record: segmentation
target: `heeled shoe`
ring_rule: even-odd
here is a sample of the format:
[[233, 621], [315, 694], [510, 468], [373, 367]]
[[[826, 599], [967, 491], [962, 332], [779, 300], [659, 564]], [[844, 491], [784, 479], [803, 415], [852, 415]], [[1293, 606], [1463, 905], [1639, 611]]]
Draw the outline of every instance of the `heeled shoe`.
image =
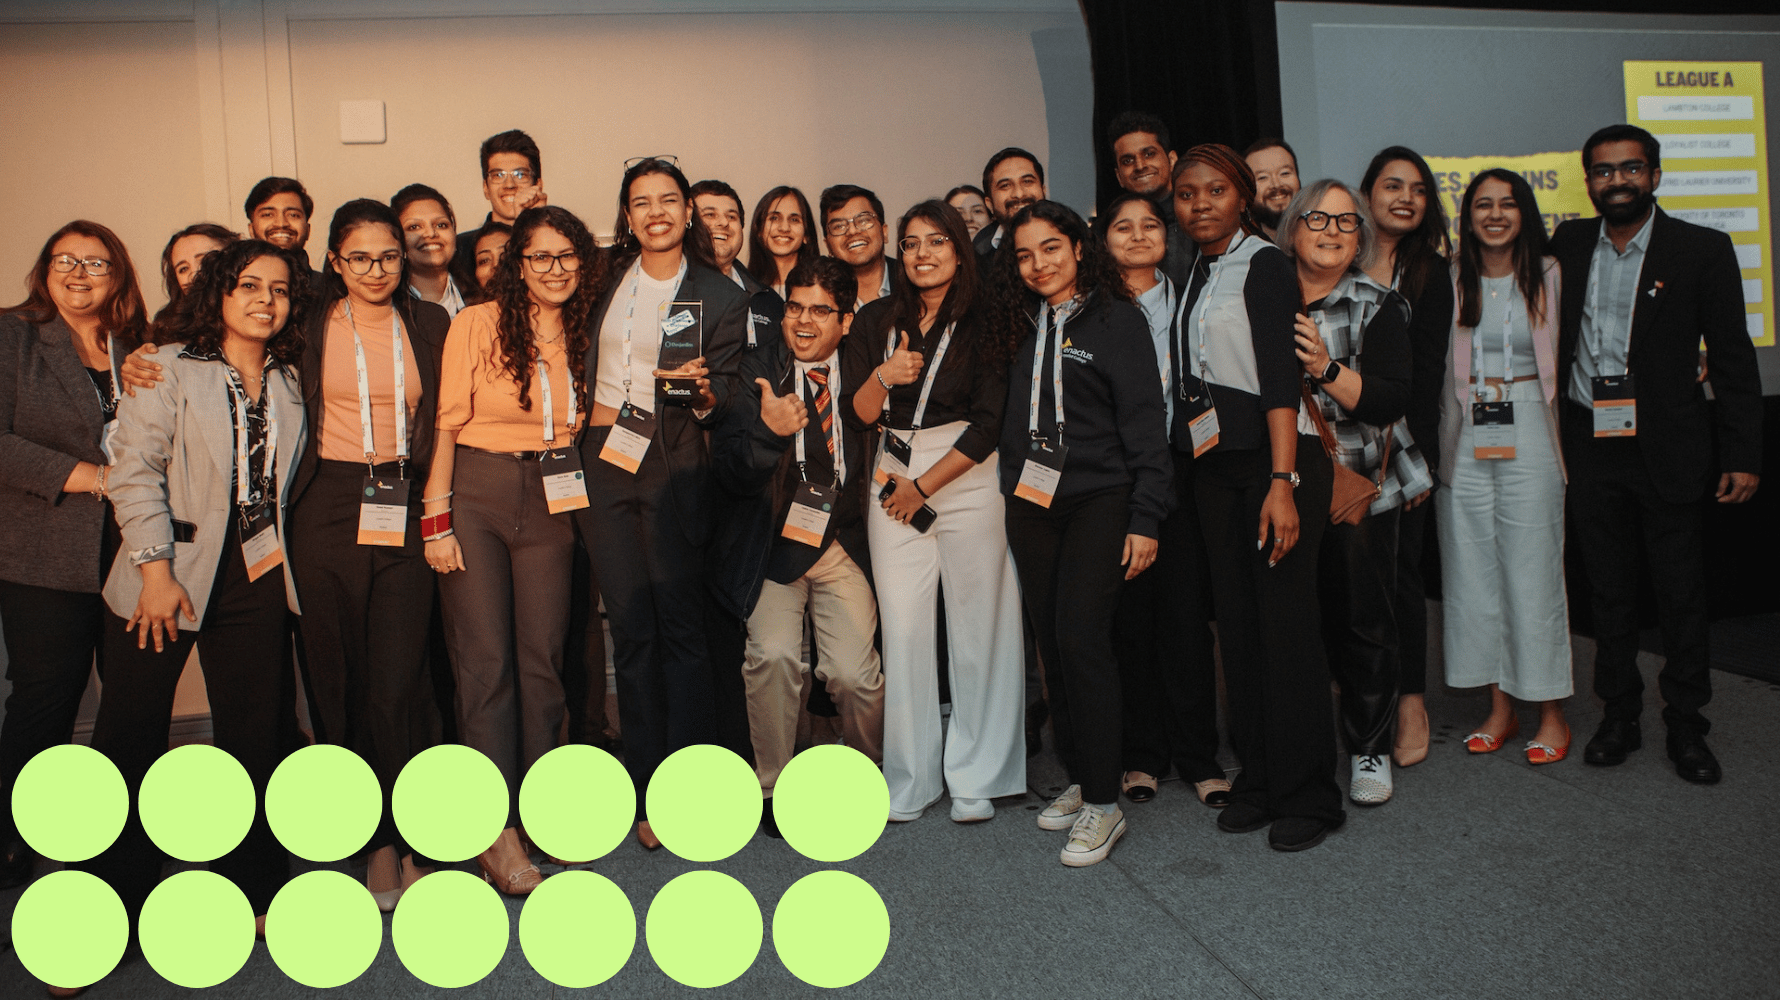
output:
[[509, 873], [503, 874], [492, 871], [483, 856], [478, 856], [477, 862], [485, 882], [492, 885], [500, 892], [507, 895], [527, 895], [537, 888], [543, 880], [543, 875], [535, 865], [528, 863], [525, 867]]
[[1567, 755], [1573, 737], [1566, 722], [1564, 739], [1562, 746], [1554, 747], [1534, 740], [1528, 742], [1525, 751], [1529, 765], [1537, 765], [1555, 763], [1563, 760]]
[[1408, 767], [1424, 761], [1428, 755], [1431, 735], [1431, 729], [1424, 706], [1421, 713], [1421, 733], [1419, 742], [1404, 741], [1403, 734], [1404, 727], [1400, 717], [1398, 722], [1397, 735], [1391, 755], [1393, 763], [1398, 767]]
[[1467, 750], [1473, 754], [1491, 753], [1501, 748], [1507, 740], [1511, 739], [1519, 733], [1520, 727], [1517, 717], [1511, 716], [1510, 722], [1506, 730], [1500, 734], [1490, 734], [1486, 732], [1476, 731], [1466, 736], [1464, 742]]
[[653, 851], [659, 849], [662, 845], [661, 841], [653, 832], [649, 820], [638, 821], [636, 832], [638, 843], [648, 850]]
[[402, 883], [402, 862], [398, 859], [396, 863], [396, 871], [397, 885], [395, 889], [381, 891], [370, 890], [367, 882], [367, 888], [381, 912], [388, 913], [393, 912], [406, 888]]

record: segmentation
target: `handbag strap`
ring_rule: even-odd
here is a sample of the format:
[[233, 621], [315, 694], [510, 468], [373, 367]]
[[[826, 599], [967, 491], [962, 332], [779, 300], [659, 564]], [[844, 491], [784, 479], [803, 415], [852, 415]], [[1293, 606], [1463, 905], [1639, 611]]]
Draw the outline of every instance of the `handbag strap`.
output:
[[[1331, 461], [1338, 461], [1339, 447], [1308, 382], [1300, 379], [1301, 395], [1326, 452]], [[1384, 481], [1388, 473], [1390, 456], [1395, 434], [1395, 424], [1384, 428], [1384, 441], [1381, 452], [1381, 460], [1374, 483], [1382, 493]]]

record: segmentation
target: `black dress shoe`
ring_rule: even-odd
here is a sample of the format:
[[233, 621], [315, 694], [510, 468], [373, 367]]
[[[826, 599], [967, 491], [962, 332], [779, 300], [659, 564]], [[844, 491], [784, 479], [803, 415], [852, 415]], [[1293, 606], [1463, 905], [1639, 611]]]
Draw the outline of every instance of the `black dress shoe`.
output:
[[1604, 719], [1597, 731], [1587, 744], [1584, 751], [1584, 760], [1591, 765], [1610, 766], [1624, 763], [1629, 752], [1641, 748], [1641, 725], [1635, 720]]
[[769, 797], [763, 800], [761, 824], [761, 830], [773, 839], [784, 839], [777, 825], [773, 808], [773, 799]]
[[1231, 802], [1220, 813], [1216, 824], [1221, 831], [1229, 833], [1246, 833], [1258, 830], [1268, 825], [1272, 820], [1266, 809], [1250, 802]]
[[1345, 813], [1341, 818], [1333, 821], [1307, 817], [1283, 817], [1273, 822], [1269, 834], [1269, 844], [1273, 849], [1284, 852], [1296, 852], [1310, 849], [1321, 844], [1328, 834], [1338, 829], [1344, 824]]
[[23, 840], [14, 840], [6, 844], [3, 854], [0, 854], [0, 890], [10, 889], [23, 884], [29, 880], [32, 874], [36, 855]]
[[1674, 763], [1677, 774], [1683, 779], [1696, 784], [1713, 784], [1721, 781], [1722, 773], [1720, 765], [1700, 734], [1687, 731], [1669, 731], [1667, 742], [1668, 755]]

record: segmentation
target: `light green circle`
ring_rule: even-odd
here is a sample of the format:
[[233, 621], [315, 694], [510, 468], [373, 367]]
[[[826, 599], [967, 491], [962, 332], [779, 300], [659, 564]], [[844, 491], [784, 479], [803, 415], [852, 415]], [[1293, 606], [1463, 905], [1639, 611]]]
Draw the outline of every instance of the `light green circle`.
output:
[[846, 871], [828, 870], [808, 874], [786, 890], [773, 913], [773, 944], [782, 964], [799, 979], [822, 988], [840, 988], [862, 981], [878, 967], [887, 952], [891, 928], [887, 908], [874, 888], [866, 881]]
[[424, 750], [409, 761], [398, 777], [392, 793], [392, 813], [400, 834], [413, 851], [444, 862], [461, 862], [490, 848], [505, 827], [510, 803], [505, 781], [495, 764], [477, 750], [458, 744], [442, 744]]
[[293, 854], [308, 861], [328, 864], [364, 849], [382, 815], [382, 793], [376, 775], [364, 760], [347, 748], [330, 744], [316, 744], [300, 749], [281, 762], [268, 783], [265, 804], [268, 823], [280, 843]]
[[411, 974], [432, 986], [456, 989], [478, 982], [492, 973], [507, 949], [509, 930], [508, 913], [496, 890], [476, 876], [456, 870], [442, 870], [419, 880], [403, 894], [392, 919], [391, 936], [397, 955]]
[[21, 837], [39, 856], [68, 863], [88, 860], [113, 844], [128, 817], [129, 794], [121, 774], [107, 757], [87, 746], [62, 743], [39, 752], [23, 767], [14, 783], [11, 796], [12, 813]]
[[252, 782], [242, 766], [228, 752], [207, 744], [190, 744], [170, 750], [152, 764], [141, 785], [137, 807], [144, 829], [156, 846], [172, 857], [187, 862], [209, 862], [227, 853], [241, 843], [254, 819], [257, 796]]
[[531, 766], [522, 783], [518, 804], [526, 833], [532, 843], [555, 858], [579, 862], [602, 858], [624, 841], [634, 821], [636, 796], [633, 782], [624, 766], [604, 750], [583, 744], [568, 744], [550, 751]]
[[624, 967], [635, 948], [636, 919], [633, 907], [620, 887], [595, 872], [578, 870], [561, 873], [543, 882], [526, 900], [519, 919], [519, 936], [522, 950], [535, 972], [552, 983], [567, 988], [585, 988], [604, 983]]
[[851, 747], [830, 744], [814, 746], [796, 755], [784, 768], [774, 787], [774, 818], [787, 843], [808, 858], [830, 864], [853, 859], [871, 847], [883, 833], [888, 821], [889, 794], [883, 774], [868, 757]]
[[383, 927], [380, 910], [363, 884], [346, 874], [328, 869], [304, 873], [289, 881], [273, 899], [266, 920], [266, 942], [273, 961], [290, 979], [309, 987], [330, 988], [349, 983], [364, 973], [376, 956], [382, 941]]
[[723, 860], [743, 848], [759, 826], [762, 812], [761, 789], [753, 768], [728, 748], [705, 744], [686, 747], [670, 755], [656, 770], [647, 789], [647, 815], [654, 833], [669, 851], [692, 862], [707, 863]]
[[652, 958], [665, 974], [686, 986], [709, 988], [725, 985], [744, 974], [758, 956], [763, 939], [763, 920], [757, 903], [746, 886], [726, 874], [709, 870], [695, 870], [676, 877], [658, 891], [650, 905], [646, 919], [646, 941]]
[[242, 891], [225, 877], [202, 869], [177, 873], [156, 886], [144, 904], [139, 918], [138, 935], [144, 957], [159, 975], [177, 985], [194, 989], [214, 986], [227, 980], [240, 970], [250, 954], [256, 935], [254, 913]]
[[26, 970], [46, 984], [70, 988], [86, 986], [104, 977], [119, 963], [127, 944], [130, 925], [120, 898], [102, 879], [81, 870], [54, 871], [33, 882], [20, 896], [13, 911], [11, 925], [12, 944]]

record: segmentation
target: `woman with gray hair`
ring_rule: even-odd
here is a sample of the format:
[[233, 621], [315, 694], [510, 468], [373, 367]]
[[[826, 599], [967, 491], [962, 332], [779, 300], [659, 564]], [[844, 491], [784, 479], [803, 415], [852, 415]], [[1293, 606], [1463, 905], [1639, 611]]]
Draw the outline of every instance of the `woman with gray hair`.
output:
[[1280, 246], [1295, 263], [1304, 305], [1296, 320], [1297, 353], [1306, 374], [1305, 405], [1299, 416], [1299, 432], [1320, 435], [1332, 460], [1374, 483], [1378, 494], [1356, 520], [1334, 522], [1321, 539], [1319, 585], [1323, 632], [1332, 671], [1341, 688], [1341, 728], [1351, 756], [1350, 800], [1372, 806], [1388, 801], [1393, 791], [1389, 761], [1398, 690], [1398, 637], [1393, 610], [1398, 517], [1403, 502], [1432, 488], [1432, 479], [1405, 422], [1411, 374], [1408, 306], [1399, 294], [1371, 279], [1365, 272], [1378, 243], [1368, 205], [1341, 181], [1326, 179], [1303, 187], [1282, 216]]

